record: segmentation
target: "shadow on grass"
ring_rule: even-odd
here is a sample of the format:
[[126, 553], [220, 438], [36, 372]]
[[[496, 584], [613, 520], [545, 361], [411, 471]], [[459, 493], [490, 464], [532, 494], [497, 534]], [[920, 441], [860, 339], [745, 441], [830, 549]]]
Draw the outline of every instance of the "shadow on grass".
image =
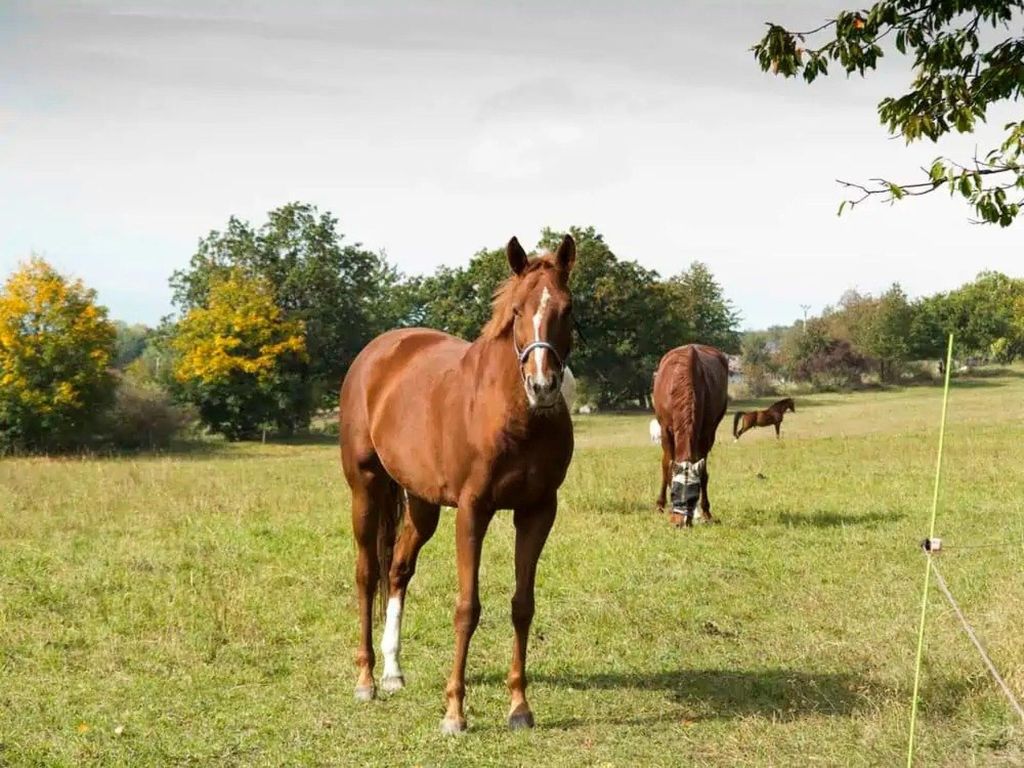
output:
[[656, 689], [665, 691], [675, 703], [690, 706], [703, 705], [721, 717], [741, 717], [759, 715], [785, 718], [813, 714], [849, 715], [869, 702], [868, 683], [850, 674], [814, 673], [791, 669], [744, 670], [685, 669], [672, 672], [647, 674], [637, 673], [539, 676], [535, 678], [552, 684], [585, 689]]
[[[761, 670], [715, 669], [682, 669], [674, 672], [636, 673], [553, 674], [541, 673], [531, 675], [531, 680], [545, 684], [582, 690], [663, 690], [674, 703], [691, 708], [709, 711], [714, 718], [737, 718], [761, 716], [782, 720], [812, 715], [848, 716], [868, 706], [880, 693], [870, 681], [852, 674], [838, 673], [814, 673], [795, 669], [778, 668]], [[594, 724], [575, 720], [546, 723], [552, 727]]]
[[874, 525], [882, 523], [894, 523], [904, 518], [905, 514], [889, 511], [878, 511], [859, 514], [848, 514], [833, 512], [819, 511], [805, 514], [798, 514], [783, 512], [778, 515], [778, 522], [783, 525], [797, 527], [830, 528], [857, 525]]

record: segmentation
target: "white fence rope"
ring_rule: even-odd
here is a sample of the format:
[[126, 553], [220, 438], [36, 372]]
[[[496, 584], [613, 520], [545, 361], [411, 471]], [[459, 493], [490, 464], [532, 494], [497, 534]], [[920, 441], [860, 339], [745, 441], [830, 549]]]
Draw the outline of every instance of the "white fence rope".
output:
[[979, 652], [992, 677], [1002, 690], [1023, 723], [1024, 721], [1024, 711], [1014, 694], [997, 670], [948, 588], [944, 579], [935, 565], [935, 558], [928, 554], [930, 566], [935, 575], [937, 584], [949, 602], [962, 624], [968, 636]]

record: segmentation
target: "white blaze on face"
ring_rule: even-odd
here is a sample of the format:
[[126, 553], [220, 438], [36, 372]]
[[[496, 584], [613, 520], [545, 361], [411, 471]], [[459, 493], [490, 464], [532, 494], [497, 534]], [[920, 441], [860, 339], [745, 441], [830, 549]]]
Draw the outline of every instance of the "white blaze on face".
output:
[[400, 632], [402, 612], [402, 599], [393, 595], [388, 601], [386, 609], [386, 618], [384, 631], [381, 643], [381, 650], [384, 657], [384, 665], [383, 678], [402, 677], [399, 661], [400, 643]]
[[[533, 317], [534, 337], [535, 342], [541, 341], [540, 334], [540, 330], [544, 315], [551, 297], [546, 285], [543, 290], [538, 308]], [[534, 360], [536, 373], [535, 379], [538, 384], [542, 386], [547, 384], [547, 377], [543, 368], [544, 357], [548, 350], [542, 347], [534, 348]]]

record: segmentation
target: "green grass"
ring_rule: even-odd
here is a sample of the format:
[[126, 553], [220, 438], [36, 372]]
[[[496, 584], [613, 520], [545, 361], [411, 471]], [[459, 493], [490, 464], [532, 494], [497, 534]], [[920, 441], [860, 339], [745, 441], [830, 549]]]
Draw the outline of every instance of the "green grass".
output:
[[[511, 651], [512, 527], [508, 512], [496, 517], [485, 545], [482, 622], [470, 650], [467, 735], [448, 739], [437, 732], [453, 643], [451, 625], [455, 586], [452, 515], [446, 513], [412, 583], [402, 642], [407, 689], [367, 705], [353, 702], [355, 623], [348, 495], [332, 445], [226, 445], [172, 456], [94, 460], [7, 460], [0, 462], [0, 765], [468, 765], [898, 765], [904, 761], [923, 562], [916, 546], [927, 530], [941, 391], [917, 387], [896, 392], [799, 398], [777, 443], [771, 430], [755, 430], [735, 444], [724, 436], [710, 460], [712, 503], [722, 525], [676, 531], [654, 511], [659, 450], [647, 442], [647, 416], [591, 416], [577, 421], [577, 449], [541, 568], [529, 669], [536, 730], [508, 733], [504, 679]], [[1024, 378], [1008, 373], [956, 384], [951, 394], [945, 478], [937, 529], [947, 547], [939, 566], [1012, 687], [1024, 693], [1024, 514]], [[919, 723], [919, 765], [1021, 765], [1024, 736], [938, 592], [931, 595]], [[956, 544], [1013, 543], [1000, 549], [956, 550]]]

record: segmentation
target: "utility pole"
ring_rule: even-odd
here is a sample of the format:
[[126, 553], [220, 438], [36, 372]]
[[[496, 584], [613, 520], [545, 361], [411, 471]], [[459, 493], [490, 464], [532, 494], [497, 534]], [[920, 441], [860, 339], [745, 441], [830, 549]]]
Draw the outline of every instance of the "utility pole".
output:
[[806, 332], [806, 324], [807, 314], [809, 310], [811, 305], [801, 304], [800, 306], [803, 311], [803, 325], [802, 327], [804, 332]]

